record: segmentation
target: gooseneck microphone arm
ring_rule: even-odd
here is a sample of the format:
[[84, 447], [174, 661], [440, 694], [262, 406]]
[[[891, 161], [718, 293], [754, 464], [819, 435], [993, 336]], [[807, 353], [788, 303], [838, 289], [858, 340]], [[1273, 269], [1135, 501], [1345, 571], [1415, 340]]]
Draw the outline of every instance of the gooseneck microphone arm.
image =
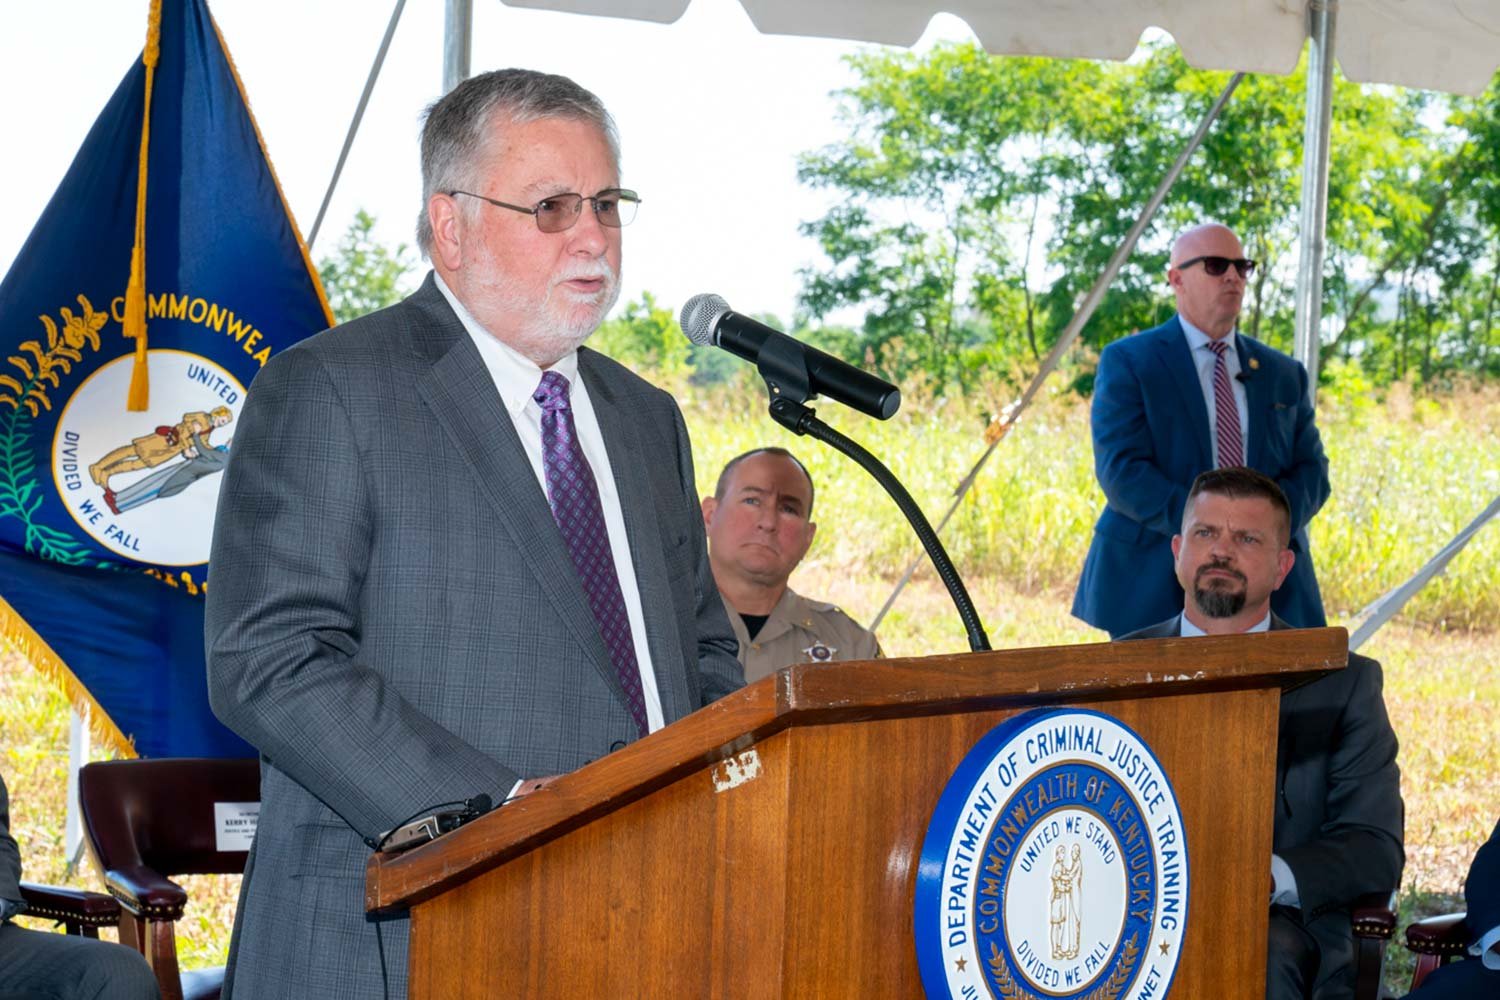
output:
[[[987, 634], [964, 584], [940, 540], [915, 500], [883, 463], [861, 445], [821, 421], [805, 403], [830, 379], [810, 371], [809, 355], [817, 363], [824, 357], [792, 338], [767, 330], [767, 334], [754, 338], [760, 342], [752, 346], [746, 337], [731, 345], [722, 342], [720, 324], [724, 316], [735, 316], [718, 296], [697, 295], [682, 309], [681, 324], [688, 338], [698, 344], [713, 343], [755, 363], [770, 392], [769, 413], [774, 420], [798, 435], [814, 437], [855, 461], [885, 489], [912, 526], [954, 602], [973, 651], [990, 650]], [[899, 404], [899, 391], [856, 369], [851, 376], [841, 377], [829, 392], [860, 384], [860, 377], [888, 390], [875, 397], [846, 392], [841, 400], [881, 419], [891, 416]]]
[[812, 409], [784, 393], [771, 399], [769, 411], [772, 418], [795, 433], [812, 437], [829, 445], [852, 459], [873, 476], [888, 493], [911, 524], [958, 610], [972, 651], [986, 651], [991, 649], [986, 632], [964, 584], [940, 540], [920, 508], [901, 483], [878, 459], [859, 444], [820, 420]]

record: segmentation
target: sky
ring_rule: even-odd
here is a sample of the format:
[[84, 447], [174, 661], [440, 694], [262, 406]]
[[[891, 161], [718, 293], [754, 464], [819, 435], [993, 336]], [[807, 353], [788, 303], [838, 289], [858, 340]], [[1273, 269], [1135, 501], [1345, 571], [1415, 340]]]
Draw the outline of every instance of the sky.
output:
[[[799, 285], [796, 270], [819, 260], [816, 244], [798, 234], [798, 223], [818, 218], [837, 195], [804, 188], [795, 178], [797, 155], [840, 139], [831, 92], [854, 81], [840, 57], [860, 47], [850, 42], [760, 35], [736, 0], [693, 0], [679, 22], [668, 25], [517, 9], [493, 0], [474, 0], [472, 71], [517, 65], [568, 75], [600, 96], [617, 120], [622, 137], [622, 182], [644, 198], [639, 216], [625, 233], [622, 305], [648, 290], [674, 310], [695, 293], [716, 291], [740, 311], [791, 318]], [[96, 117], [143, 48], [148, 0], [0, 0], [0, 135], [6, 136], [5, 181], [0, 198], [0, 274], [8, 269]], [[305, 237], [311, 228], [394, 3], [374, 0], [213, 0], [210, 7], [237, 67], [281, 185]], [[315, 260], [331, 251], [360, 207], [374, 215], [381, 242], [410, 245], [420, 199], [417, 142], [420, 111], [441, 93], [444, 0], [409, 0], [313, 252]], [[968, 38], [963, 22], [940, 15], [918, 48], [938, 38]]]

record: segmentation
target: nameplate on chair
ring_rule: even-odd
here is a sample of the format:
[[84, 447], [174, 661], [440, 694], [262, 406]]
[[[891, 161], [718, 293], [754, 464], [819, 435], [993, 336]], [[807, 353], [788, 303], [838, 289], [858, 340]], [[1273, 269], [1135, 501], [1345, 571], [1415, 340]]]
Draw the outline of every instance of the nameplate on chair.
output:
[[260, 802], [214, 802], [216, 850], [220, 852], [235, 852], [248, 851], [253, 842], [257, 826]]

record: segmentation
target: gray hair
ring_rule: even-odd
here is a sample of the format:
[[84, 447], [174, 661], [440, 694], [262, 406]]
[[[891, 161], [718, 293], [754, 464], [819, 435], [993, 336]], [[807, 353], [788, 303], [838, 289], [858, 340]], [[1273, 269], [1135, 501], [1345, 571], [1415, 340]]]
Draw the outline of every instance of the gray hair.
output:
[[424, 111], [421, 139], [422, 205], [416, 232], [417, 244], [424, 256], [430, 255], [433, 234], [426, 206], [435, 193], [477, 187], [474, 171], [478, 160], [488, 151], [496, 123], [502, 119], [513, 127], [547, 119], [575, 120], [595, 125], [605, 138], [618, 169], [619, 139], [615, 123], [597, 96], [563, 76], [522, 69], [501, 69], [466, 79]]

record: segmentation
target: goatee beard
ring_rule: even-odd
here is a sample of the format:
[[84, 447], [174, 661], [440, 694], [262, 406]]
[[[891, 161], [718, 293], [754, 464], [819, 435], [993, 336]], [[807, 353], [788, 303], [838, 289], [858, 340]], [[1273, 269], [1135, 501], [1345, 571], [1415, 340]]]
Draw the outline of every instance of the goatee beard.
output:
[[[1232, 618], [1242, 611], [1247, 601], [1246, 578], [1229, 563], [1216, 560], [1200, 567], [1195, 576], [1193, 596], [1198, 607], [1205, 616], [1216, 619]], [[1202, 585], [1201, 580], [1204, 573], [1215, 570], [1230, 573], [1240, 582], [1241, 589], [1236, 592]]]
[[1218, 619], [1232, 618], [1242, 611], [1246, 603], [1246, 595], [1244, 591], [1233, 592], [1197, 587], [1194, 591], [1194, 601], [1201, 612], [1209, 618]]

